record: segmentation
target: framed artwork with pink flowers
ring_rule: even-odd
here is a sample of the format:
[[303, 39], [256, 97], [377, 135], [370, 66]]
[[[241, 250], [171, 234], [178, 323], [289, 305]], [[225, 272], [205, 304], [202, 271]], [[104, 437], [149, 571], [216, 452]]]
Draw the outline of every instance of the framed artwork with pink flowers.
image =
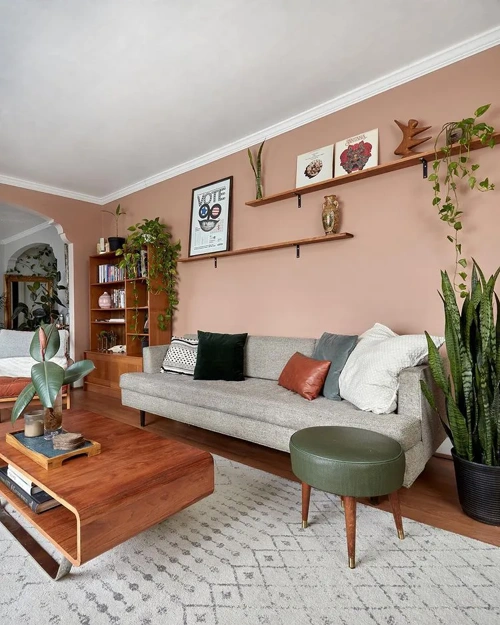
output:
[[361, 133], [357, 135], [335, 143], [335, 159], [334, 176], [338, 177], [342, 176], [373, 167], [378, 165], [378, 129], [374, 129], [369, 131]]

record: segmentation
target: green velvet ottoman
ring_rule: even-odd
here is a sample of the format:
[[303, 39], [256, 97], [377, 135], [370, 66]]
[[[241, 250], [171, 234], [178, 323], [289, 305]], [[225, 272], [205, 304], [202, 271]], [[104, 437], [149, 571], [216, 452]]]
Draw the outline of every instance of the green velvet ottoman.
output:
[[307, 527], [311, 487], [340, 496], [344, 505], [347, 539], [349, 568], [355, 568], [356, 502], [356, 498], [388, 495], [391, 505], [399, 538], [404, 539], [398, 492], [403, 483], [405, 468], [405, 456], [400, 444], [389, 437], [367, 430], [357, 428], [328, 426], [305, 428], [293, 434], [290, 440], [291, 463], [293, 472], [302, 482], [302, 526]]

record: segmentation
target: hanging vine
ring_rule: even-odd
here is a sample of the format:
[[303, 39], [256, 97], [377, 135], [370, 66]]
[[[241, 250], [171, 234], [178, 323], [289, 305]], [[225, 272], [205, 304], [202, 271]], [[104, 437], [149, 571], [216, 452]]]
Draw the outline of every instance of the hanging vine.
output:
[[[181, 245], [180, 240], [172, 244], [172, 235], [167, 229], [167, 225], [160, 223], [158, 216], [153, 220], [144, 219], [140, 222], [128, 228], [129, 234], [122, 249], [118, 250], [116, 254], [123, 257], [118, 265], [125, 269], [127, 278], [138, 277], [144, 270], [144, 258], [143, 253], [147, 245], [147, 269], [144, 274], [148, 291], [156, 295], [164, 292], [167, 296], [167, 306], [164, 312], [158, 316], [158, 326], [160, 330], [166, 330], [168, 323], [178, 306], [178, 296], [177, 285], [178, 281], [177, 262], [180, 255]], [[134, 288], [134, 306], [135, 332], [137, 335], [138, 321], [138, 307], [139, 297]]]
[[[458, 122], [445, 123], [436, 138], [434, 146], [436, 156], [433, 165], [433, 172], [428, 179], [433, 183], [434, 197], [432, 204], [438, 208], [440, 219], [449, 225], [453, 232], [446, 237], [454, 247], [455, 258], [454, 285], [456, 291], [460, 293], [460, 297], [464, 298], [467, 294], [467, 260], [462, 251], [462, 246], [460, 235], [463, 228], [462, 219], [463, 213], [459, 187], [463, 180], [471, 190], [475, 189], [481, 192], [493, 190], [494, 186], [486, 176], [483, 180], [478, 178], [479, 163], [474, 162], [471, 156], [471, 143], [478, 138], [482, 144], [495, 147], [494, 128], [486, 123], [476, 121], [490, 108], [489, 104], [480, 107], [476, 110], [473, 117], [465, 118]], [[440, 148], [438, 146], [444, 135], [445, 141], [444, 147]], [[438, 152], [442, 153], [442, 158], [438, 158]]]

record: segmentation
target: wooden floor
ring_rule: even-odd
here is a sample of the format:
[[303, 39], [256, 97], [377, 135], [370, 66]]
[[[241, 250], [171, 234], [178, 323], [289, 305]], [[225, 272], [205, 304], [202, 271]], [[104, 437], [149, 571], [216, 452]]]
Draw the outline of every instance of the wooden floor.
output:
[[[463, 514], [459, 505], [456, 490], [453, 463], [450, 459], [433, 457], [429, 462], [425, 470], [410, 489], [401, 489], [400, 497], [403, 516], [425, 524], [440, 528], [498, 546], [500, 546], [500, 527], [493, 527], [475, 521]], [[146, 420], [146, 429], [157, 434], [183, 441], [213, 453], [274, 474], [297, 481], [291, 470], [289, 454], [223, 435], [148, 414]], [[132, 425], [139, 426], [139, 412], [122, 406], [120, 400], [98, 394], [83, 391], [79, 389], [74, 391], [73, 396], [72, 407], [87, 409]], [[390, 510], [388, 500], [384, 499], [377, 507], [386, 510]]]

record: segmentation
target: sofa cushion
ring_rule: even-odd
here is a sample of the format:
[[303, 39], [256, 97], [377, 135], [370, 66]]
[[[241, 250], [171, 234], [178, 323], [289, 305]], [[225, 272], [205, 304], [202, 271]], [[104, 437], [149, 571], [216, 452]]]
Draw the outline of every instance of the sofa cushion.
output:
[[198, 340], [174, 336], [171, 340], [161, 366], [161, 371], [168, 373], [189, 375], [193, 376], [197, 358]]
[[[0, 359], [4, 358], [19, 357], [30, 357], [30, 345], [34, 335], [34, 331], [23, 331], [0, 329]], [[68, 334], [67, 330], [59, 330], [60, 342], [60, 347], [55, 357], [63, 358], [66, 352], [66, 345]]]
[[0, 398], [16, 398], [21, 392], [31, 381], [31, 377], [14, 377], [0, 376]]
[[316, 339], [304, 338], [272, 337], [261, 336], [249, 336], [246, 344], [245, 361], [245, 376], [255, 378], [259, 378], [277, 381], [284, 367], [294, 353], [299, 352], [308, 357], [312, 356], [316, 342]]
[[[397, 396], [399, 385], [399, 374], [403, 369], [419, 365], [427, 358], [428, 352], [427, 341], [424, 334], [412, 335], [398, 335], [384, 325], [377, 323], [370, 329], [360, 336], [359, 342], [351, 354], [339, 378], [340, 391], [341, 397], [349, 401], [360, 409], [378, 414], [392, 413], [397, 408]], [[431, 337], [438, 348], [443, 344], [444, 339], [440, 337]]]
[[296, 352], [290, 359], [280, 375], [278, 382], [279, 385], [289, 390], [297, 393], [308, 400], [314, 400], [320, 394], [331, 363], [327, 361], [313, 359]]
[[338, 335], [325, 332], [321, 337], [317, 343], [312, 357], [319, 360], [327, 360], [332, 362], [326, 378], [322, 394], [329, 399], [339, 401], [341, 400], [339, 389], [339, 377], [351, 353], [357, 344], [358, 335]]
[[[0, 376], [19, 377], [31, 377], [31, 368], [37, 362], [29, 356], [27, 357], [22, 357], [0, 358]], [[55, 357], [50, 360], [63, 368], [67, 368], [68, 364], [66, 357]]]
[[405, 451], [421, 441], [421, 423], [419, 418], [396, 414], [378, 416], [359, 410], [347, 401], [333, 402], [322, 396], [313, 401], [309, 401], [277, 385], [276, 381], [254, 378], [249, 378], [238, 384], [225, 381], [215, 381], [195, 380], [188, 376], [167, 376], [163, 374], [130, 373], [121, 375], [120, 382], [121, 388], [158, 398], [162, 398], [188, 405], [195, 406], [254, 420], [297, 430], [314, 425], [342, 425], [368, 429], [392, 437], [400, 443]]
[[244, 355], [247, 333], [237, 334], [224, 334], [198, 331], [198, 348], [196, 364], [194, 371], [194, 378], [200, 380], [211, 380], [244, 381]]

